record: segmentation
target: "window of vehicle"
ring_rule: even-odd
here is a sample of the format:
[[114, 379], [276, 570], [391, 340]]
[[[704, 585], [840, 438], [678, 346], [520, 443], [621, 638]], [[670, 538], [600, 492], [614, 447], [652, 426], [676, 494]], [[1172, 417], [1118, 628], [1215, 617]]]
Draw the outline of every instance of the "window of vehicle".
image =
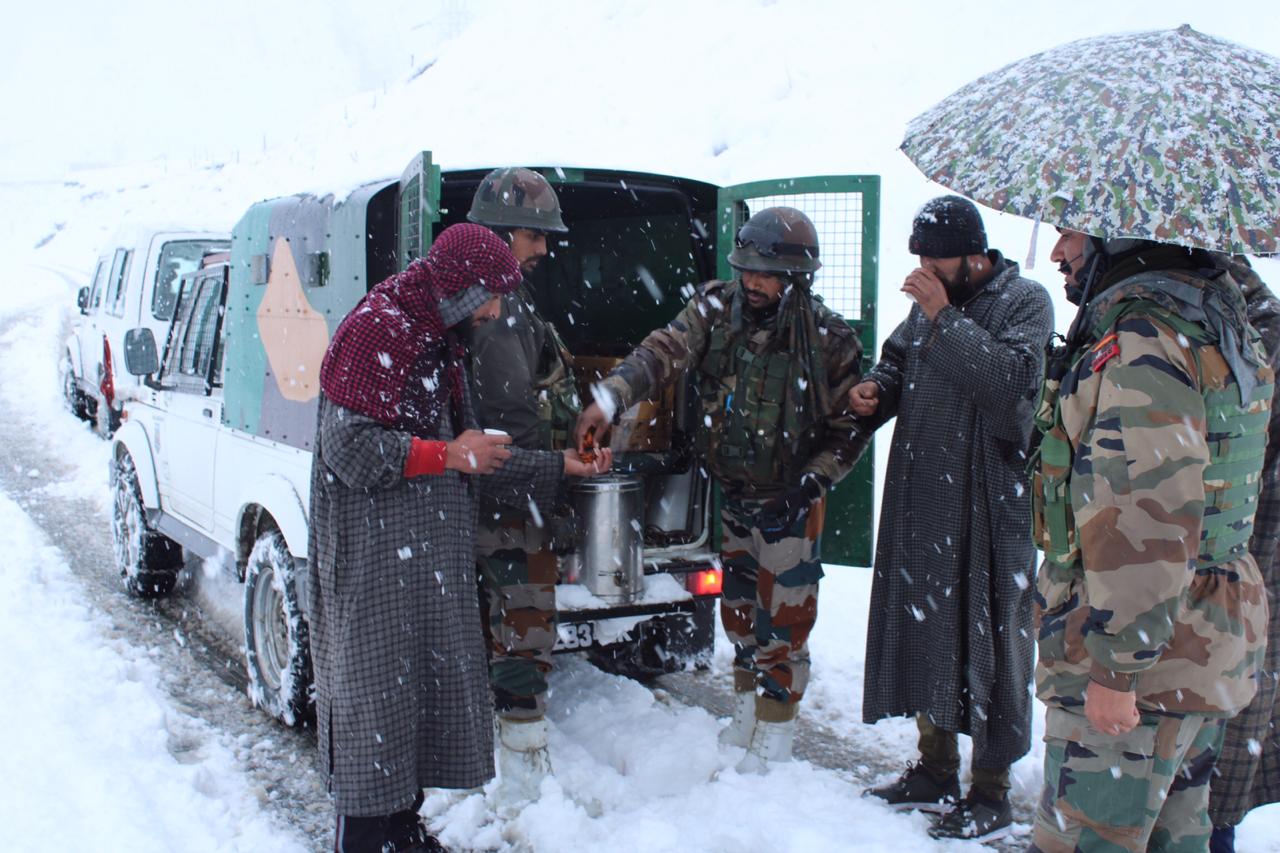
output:
[[109, 267], [105, 257], [99, 259], [91, 285], [91, 291], [85, 309], [85, 314], [94, 311], [100, 305]]
[[113, 261], [105, 295], [106, 311], [114, 316], [123, 316], [126, 291], [125, 284], [128, 270], [133, 252], [122, 248], [116, 250]]
[[220, 383], [212, 368], [221, 355], [216, 354], [223, 305], [224, 277], [220, 272], [198, 277], [188, 276], [181, 278], [174, 305], [174, 317], [165, 351], [161, 382], [181, 390], [203, 393], [207, 393], [212, 386]]
[[153, 291], [151, 309], [154, 317], [163, 320], [172, 319], [182, 276], [199, 269], [201, 262], [205, 255], [216, 252], [229, 251], [230, 243], [225, 240], [177, 240], [166, 242], [162, 248], [156, 272], [155, 286]]

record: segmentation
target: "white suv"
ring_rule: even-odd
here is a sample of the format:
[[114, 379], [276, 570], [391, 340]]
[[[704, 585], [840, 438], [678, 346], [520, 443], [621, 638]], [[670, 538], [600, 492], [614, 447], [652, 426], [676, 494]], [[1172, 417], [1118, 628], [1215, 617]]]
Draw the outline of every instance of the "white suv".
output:
[[160, 337], [171, 320], [180, 276], [197, 268], [207, 256], [230, 251], [230, 234], [169, 228], [129, 227], [120, 229], [98, 260], [92, 282], [79, 290], [77, 301], [79, 313], [65, 342], [60, 367], [60, 380], [67, 405], [77, 416], [93, 422], [100, 433], [108, 436], [119, 424], [123, 400], [139, 381], [118, 368], [125, 334], [128, 330], [145, 325]]

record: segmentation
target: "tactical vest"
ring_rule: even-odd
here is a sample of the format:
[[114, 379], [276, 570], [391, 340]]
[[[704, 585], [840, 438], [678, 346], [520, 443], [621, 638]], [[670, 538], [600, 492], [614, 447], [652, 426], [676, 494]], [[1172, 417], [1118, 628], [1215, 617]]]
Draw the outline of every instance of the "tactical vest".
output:
[[695, 444], [719, 480], [732, 486], [776, 486], [792, 482], [809, 455], [820, 420], [813, 414], [785, 405], [787, 380], [795, 354], [767, 347], [763, 352], [751, 353], [747, 346], [748, 334], [744, 328], [735, 334], [726, 315], [711, 328], [707, 350], [698, 367], [698, 385], [704, 420]]
[[[1084, 358], [1091, 355], [1092, 345], [1122, 317], [1139, 309], [1167, 325], [1190, 343], [1206, 413], [1206, 427], [1209, 462], [1203, 474], [1205, 495], [1197, 568], [1215, 567], [1246, 552], [1260, 488], [1269, 411], [1250, 413], [1240, 401], [1240, 388], [1234, 382], [1221, 389], [1207, 388], [1200, 357], [1200, 348], [1218, 343], [1215, 334], [1199, 324], [1186, 320], [1150, 299], [1119, 301], [1091, 330], [1087, 341], [1069, 356], [1069, 373], [1075, 374]], [[1061, 417], [1060, 380], [1049, 377], [1043, 386], [1037, 407], [1036, 426], [1043, 436], [1031, 463], [1033, 535], [1037, 547], [1043, 550], [1047, 559], [1061, 568], [1079, 570], [1081, 558], [1069, 487], [1074, 453]], [[1259, 384], [1254, 388], [1250, 403], [1271, 399], [1273, 384]]]
[[561, 450], [569, 447], [573, 430], [581, 405], [572, 368], [572, 358], [552, 324], [543, 322], [543, 344], [535, 366], [533, 387], [537, 408], [539, 448], [546, 450]]

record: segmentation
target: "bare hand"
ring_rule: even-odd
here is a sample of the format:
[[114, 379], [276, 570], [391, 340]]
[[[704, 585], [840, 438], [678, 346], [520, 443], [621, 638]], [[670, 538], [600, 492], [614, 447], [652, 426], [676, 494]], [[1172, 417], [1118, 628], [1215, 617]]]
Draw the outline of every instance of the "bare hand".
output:
[[875, 381], [867, 380], [857, 384], [850, 389], [848, 399], [850, 408], [856, 415], [864, 417], [873, 415], [877, 410], [879, 403], [879, 386]]
[[1133, 692], [1113, 690], [1091, 680], [1087, 686], [1084, 709], [1086, 717], [1098, 732], [1108, 735], [1120, 735], [1133, 730], [1141, 719], [1136, 706], [1136, 694]]
[[466, 430], [453, 440], [446, 443], [446, 468], [470, 474], [491, 474], [500, 468], [511, 456], [511, 452], [507, 447], [511, 442], [511, 436], [487, 434], [478, 430]]
[[564, 475], [574, 477], [588, 477], [606, 473], [610, 470], [612, 462], [612, 450], [608, 448], [596, 448], [594, 462], [588, 463], [581, 461], [577, 451], [570, 449], [564, 451]]
[[949, 304], [949, 298], [944, 284], [934, 273], [922, 268], [917, 268], [907, 275], [901, 290], [917, 303], [932, 322], [941, 310]]
[[580, 415], [574, 428], [575, 446], [579, 452], [584, 451], [584, 439], [589, 429], [595, 426], [595, 439], [598, 453], [600, 443], [608, 433], [612, 425], [610, 420], [598, 403], [592, 402]]

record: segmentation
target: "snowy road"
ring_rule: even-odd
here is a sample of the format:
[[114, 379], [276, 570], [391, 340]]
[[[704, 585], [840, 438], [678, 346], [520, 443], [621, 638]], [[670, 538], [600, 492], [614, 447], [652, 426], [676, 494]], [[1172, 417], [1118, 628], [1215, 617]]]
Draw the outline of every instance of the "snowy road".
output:
[[[44, 409], [22, 405], [30, 396], [0, 393], [0, 488], [35, 524], [51, 544], [58, 549], [91, 607], [106, 618], [108, 636], [146, 653], [159, 673], [161, 685], [174, 709], [197, 723], [172, 730], [166, 747], [178, 762], [196, 761], [207, 739], [214, 738], [231, 751], [263, 807], [307, 839], [307, 846], [316, 850], [328, 843], [332, 817], [315, 766], [315, 737], [281, 727], [250, 706], [243, 690], [243, 665], [232, 640], [216, 628], [217, 620], [208, 618], [189, 589], [166, 600], [146, 603], [127, 596], [114, 571], [106, 499], [107, 446], [67, 416], [68, 424], [41, 424], [33, 414]], [[5, 318], [0, 324], [0, 363], [11, 365], [22, 360], [14, 349], [30, 342], [46, 319], [36, 313]], [[98, 457], [100, 495], [84, 495], [86, 455]], [[51, 426], [83, 432], [84, 442], [50, 443]]]

